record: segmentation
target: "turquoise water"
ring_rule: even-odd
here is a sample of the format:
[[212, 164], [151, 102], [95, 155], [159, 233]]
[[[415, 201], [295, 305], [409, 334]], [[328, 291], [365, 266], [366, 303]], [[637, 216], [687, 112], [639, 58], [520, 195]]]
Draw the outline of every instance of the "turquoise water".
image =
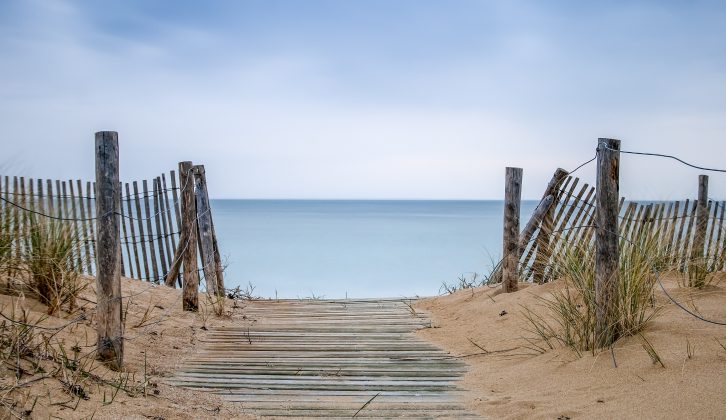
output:
[[[438, 294], [442, 282], [452, 282], [462, 273], [487, 272], [493, 260], [501, 256], [503, 205], [502, 201], [338, 201], [316, 200], [212, 200], [214, 220], [222, 256], [227, 259], [226, 287], [254, 285], [256, 294], [265, 297], [289, 298], [319, 296], [328, 298], [389, 296], [428, 296]], [[537, 202], [526, 201], [522, 203], [522, 225], [527, 221]]]

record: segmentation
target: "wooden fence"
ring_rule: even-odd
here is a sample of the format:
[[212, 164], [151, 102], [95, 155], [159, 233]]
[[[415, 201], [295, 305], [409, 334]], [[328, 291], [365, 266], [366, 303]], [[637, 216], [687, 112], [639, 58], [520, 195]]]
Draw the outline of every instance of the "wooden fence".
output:
[[[522, 244], [520, 263], [520, 280], [526, 281], [545, 282], [552, 279], [551, 266], [551, 258], [567, 246], [580, 246], [594, 243], [595, 221], [595, 188], [580, 181], [578, 177], [566, 176], [555, 190], [555, 204], [551, 206], [552, 216], [551, 228], [545, 228], [546, 223], [538, 223], [535, 232]], [[624, 240], [635, 241], [644, 230], [657, 237], [658, 242], [670, 257], [673, 264], [683, 271], [688, 269], [688, 261], [693, 252], [695, 234], [697, 200], [687, 199], [683, 201], [655, 202], [642, 202], [628, 201], [624, 197], [620, 199], [619, 236]], [[718, 201], [708, 200], [708, 222], [703, 252], [706, 257], [706, 263], [709, 271], [723, 270], [725, 265], [724, 244], [726, 237], [724, 230], [724, 212], [726, 201]]]
[[[158, 283], [163, 283], [173, 261], [179, 244], [182, 219], [180, 215], [180, 190], [185, 187], [179, 181], [176, 172], [172, 170], [149, 180], [121, 183], [122, 194], [119, 207], [121, 225], [120, 236], [122, 247], [122, 274], [127, 277]], [[27, 221], [32, 213], [48, 215], [69, 222], [80, 245], [74, 257], [83, 274], [96, 275], [95, 245], [96, 223], [95, 183], [90, 181], [37, 179], [14, 176], [0, 176], [0, 194], [4, 199], [0, 208], [0, 217], [3, 221], [16, 220], [21, 222], [14, 226], [16, 238], [16, 252], [20, 252], [27, 237], [21, 233], [27, 229]], [[180, 286], [182, 275], [177, 275]]]

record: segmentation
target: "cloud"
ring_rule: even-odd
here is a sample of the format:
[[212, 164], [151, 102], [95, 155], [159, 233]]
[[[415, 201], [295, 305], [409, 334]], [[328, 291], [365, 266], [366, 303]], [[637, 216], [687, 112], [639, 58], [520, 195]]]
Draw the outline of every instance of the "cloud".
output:
[[[30, 176], [91, 179], [93, 131], [112, 128], [120, 132], [124, 179], [145, 179], [188, 159], [207, 165], [212, 196], [274, 198], [501, 198], [504, 166], [522, 166], [525, 170], [524, 197], [536, 199], [555, 167], [573, 168], [593, 155], [597, 137], [622, 137], [624, 149], [668, 151], [696, 162], [716, 166], [726, 150], [724, 112], [726, 108], [726, 60], [722, 57], [724, 30], [717, 25], [724, 8], [708, 5], [696, 6], [621, 4], [601, 8], [530, 3], [465, 3], [445, 9], [435, 3], [369, 3], [366, 7], [320, 2], [305, 10], [281, 2], [279, 7], [230, 3], [220, 10], [175, 3], [157, 9], [144, 3], [122, 2], [102, 6], [58, 1], [16, 3], [4, 11], [0, 31], [0, 137], [5, 154], [18, 157]], [[629, 197], [664, 199], [694, 195], [697, 173], [662, 161], [624, 156], [622, 191]], [[711, 182], [714, 195], [726, 193], [726, 182]], [[593, 180], [591, 166], [581, 170], [583, 178]]]

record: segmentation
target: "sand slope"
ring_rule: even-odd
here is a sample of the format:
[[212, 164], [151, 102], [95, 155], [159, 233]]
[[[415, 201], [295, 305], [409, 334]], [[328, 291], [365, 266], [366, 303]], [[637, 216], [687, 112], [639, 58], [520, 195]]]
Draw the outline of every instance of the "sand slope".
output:
[[[31, 400], [15, 408], [16, 413], [29, 408], [34, 397], [39, 396], [29, 418], [82, 418], [111, 419], [117, 418], [134, 419], [158, 419], [245, 418], [242, 405], [223, 401], [215, 395], [172, 387], [163, 383], [184, 359], [198, 351], [201, 346], [200, 340], [206, 335], [205, 324], [209, 327], [237, 323], [242, 317], [242, 308], [233, 309], [230, 318], [216, 318], [212, 313], [208, 316], [181, 311], [181, 291], [131, 279], [122, 279], [122, 293], [128, 306], [126, 332], [124, 373], [138, 384], [144, 381], [144, 373], [148, 379], [147, 396], [131, 396], [120, 390], [112, 404], [103, 405], [104, 390], [108, 401], [114, 388], [97, 386], [93, 381], [81, 382], [90, 399], [79, 401], [71, 396], [57, 379], [44, 379], [23, 388], [30, 393]], [[83, 293], [84, 299], [78, 300], [81, 310], [71, 314], [63, 313], [45, 320], [41, 325], [50, 326], [62, 325], [84, 312], [89, 319], [63, 331], [55, 337], [67, 350], [80, 345], [82, 357], [95, 349], [96, 336], [91, 321], [95, 306], [94, 278], [89, 278], [90, 287]], [[45, 307], [32, 298], [0, 294], [0, 308], [3, 314], [9, 315], [12, 305], [20, 305], [31, 310], [31, 319], [36, 319], [45, 312]], [[108, 380], [117, 380], [118, 374], [95, 362], [91, 367], [92, 373]], [[0, 386], [15, 383], [14, 371], [7, 366], [0, 366]], [[0, 418], [17, 418], [4, 408], [0, 406]], [[25, 375], [20, 378], [19, 383], [33, 380], [36, 376]], [[6, 397], [18, 399], [16, 395]]]
[[[471, 408], [487, 417], [512, 419], [537, 418], [561, 419], [600, 418], [604, 419], [623, 418], [683, 419], [688, 418], [726, 418], [726, 351], [716, 341], [726, 344], [726, 327], [705, 323], [694, 318], [675, 306], [658, 289], [656, 302], [664, 308], [644, 334], [662, 358], [666, 368], [653, 364], [637, 336], [620, 340], [614, 348], [615, 367], [611, 352], [579, 357], [568, 349], [557, 349], [538, 354], [523, 348], [522, 336], [533, 336], [523, 329], [526, 325], [520, 304], [537, 309], [538, 297], [545, 297], [561, 284], [556, 282], [545, 285], [534, 285], [509, 295], [499, 294], [499, 290], [486, 287], [461, 291], [454, 294], [421, 301], [417, 307], [431, 312], [435, 328], [420, 330], [419, 335], [444, 347], [471, 365], [471, 370], [465, 377], [464, 387], [468, 389], [467, 399]], [[704, 316], [726, 322], [726, 282], [695, 292], [678, 288], [673, 278], [663, 281], [668, 291], [680, 302], [691, 302]], [[694, 356], [687, 359], [687, 341], [695, 347]], [[472, 341], [491, 352], [485, 355]]]

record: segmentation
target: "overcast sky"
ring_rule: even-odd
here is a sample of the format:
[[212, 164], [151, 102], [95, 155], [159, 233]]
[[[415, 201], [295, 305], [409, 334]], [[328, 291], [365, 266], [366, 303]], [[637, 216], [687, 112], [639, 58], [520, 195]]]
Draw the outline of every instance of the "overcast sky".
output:
[[[116, 129], [120, 138], [122, 179], [148, 179], [186, 159], [205, 164], [213, 198], [365, 198], [502, 199], [504, 166], [524, 167], [524, 198], [537, 198], [556, 167], [570, 169], [593, 156], [598, 136], [620, 138], [626, 150], [667, 152], [703, 165], [726, 166], [726, 2], [601, 2], [368, 0], [364, 1], [56, 1], [2, 0], [0, 6], [0, 163], [9, 174], [66, 179], [93, 178], [93, 132]], [[631, 198], [665, 199], [695, 196], [698, 172], [662, 159], [623, 156], [621, 192]], [[726, 175], [712, 174], [712, 196], [726, 196]], [[580, 172], [587, 182], [595, 179], [592, 164]]]

